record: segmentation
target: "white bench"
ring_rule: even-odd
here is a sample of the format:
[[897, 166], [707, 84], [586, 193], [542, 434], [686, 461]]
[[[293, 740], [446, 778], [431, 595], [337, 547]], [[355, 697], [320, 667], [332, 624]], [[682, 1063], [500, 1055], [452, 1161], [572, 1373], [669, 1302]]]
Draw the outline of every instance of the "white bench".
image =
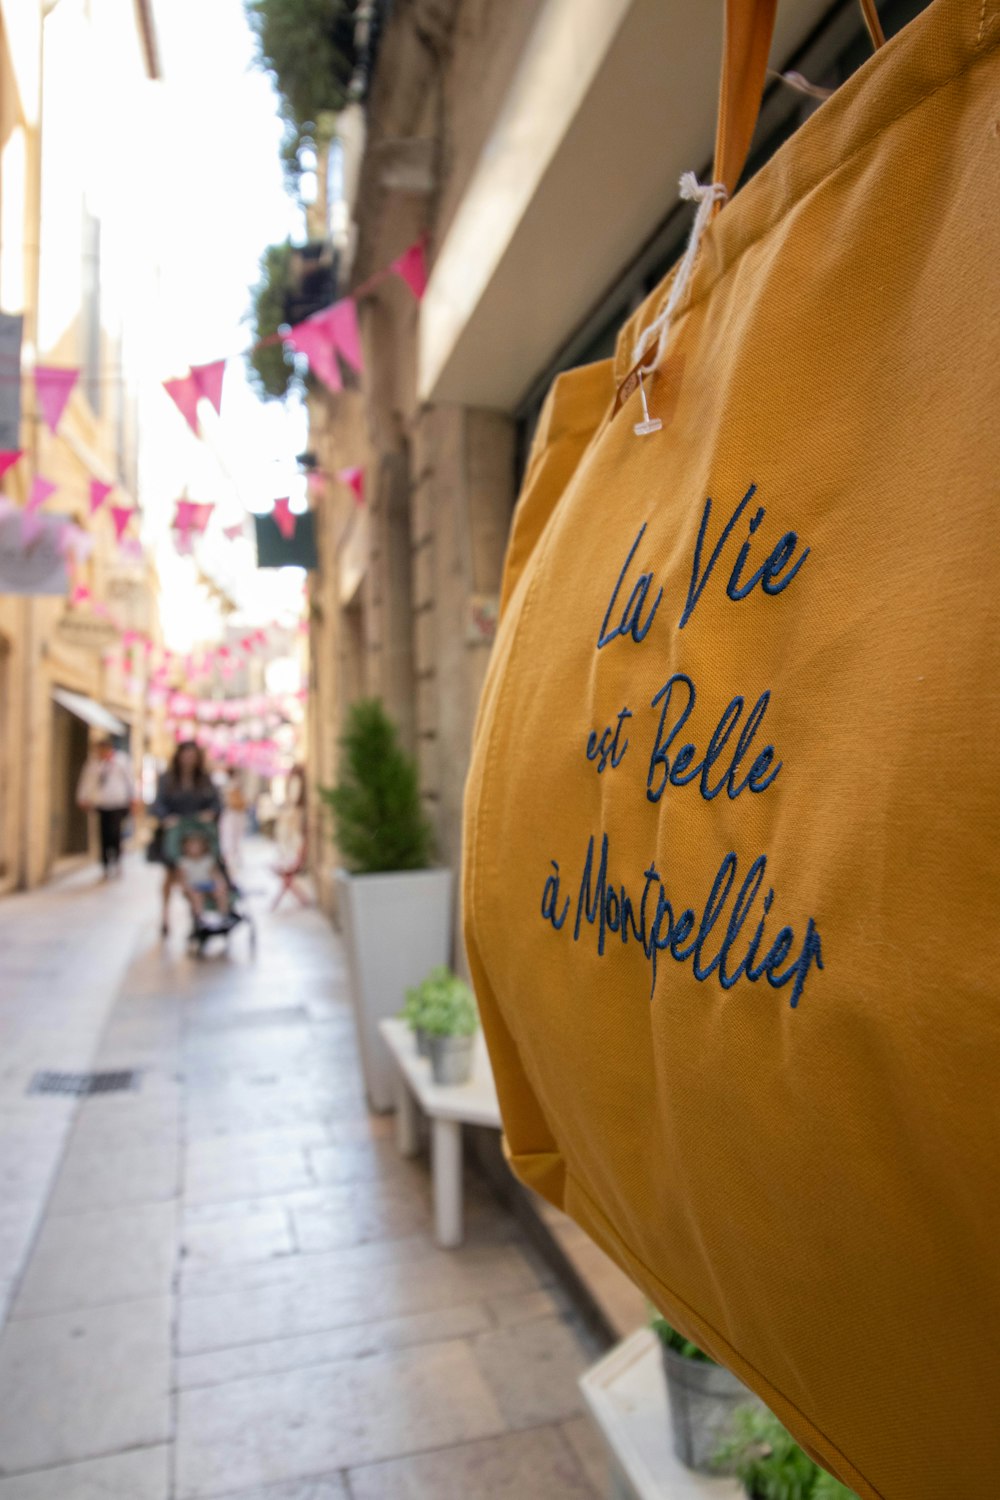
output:
[[476, 1036], [472, 1078], [468, 1084], [443, 1086], [433, 1083], [430, 1062], [418, 1054], [413, 1033], [406, 1023], [397, 1019], [381, 1020], [379, 1030], [396, 1064], [396, 1141], [402, 1155], [415, 1156], [420, 1144], [418, 1109], [431, 1120], [431, 1147], [435, 1232], [436, 1241], [442, 1248], [455, 1248], [463, 1242], [463, 1215], [462, 1124], [470, 1124], [500, 1129], [502, 1125], [491, 1067], [482, 1034]]
[[622, 1341], [582, 1376], [579, 1383], [589, 1412], [612, 1456], [617, 1495], [623, 1500], [737, 1500], [743, 1488], [733, 1479], [698, 1474], [684, 1466], [675, 1456], [672, 1449], [669, 1408], [659, 1343], [653, 1331], [643, 1328]]

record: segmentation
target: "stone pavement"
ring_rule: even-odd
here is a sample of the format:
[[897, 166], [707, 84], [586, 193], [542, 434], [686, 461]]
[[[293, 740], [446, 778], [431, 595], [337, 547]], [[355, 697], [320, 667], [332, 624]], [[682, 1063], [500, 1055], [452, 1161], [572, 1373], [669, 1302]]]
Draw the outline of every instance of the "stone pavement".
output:
[[[432, 1244], [428, 1164], [397, 1157], [388, 1120], [370, 1117], [363, 1100], [340, 946], [325, 919], [312, 910], [264, 915], [270, 883], [258, 848], [248, 880], [261, 931], [256, 960], [237, 931], [231, 956], [192, 962], [183, 953], [184, 913], [175, 908], [176, 936], [164, 950], [157, 941], [156, 871], [132, 862], [125, 881], [104, 887], [88, 875], [0, 903], [0, 1324], [0, 1500], [503, 1500], [590, 1500], [606, 1491], [606, 1470], [580, 1405], [576, 1378], [594, 1356], [560, 1290], [510, 1218], [475, 1178], [468, 1183], [468, 1240], [461, 1251], [441, 1252]], [[138, 1070], [138, 1088], [84, 1098], [27, 1092], [37, 1071]]]

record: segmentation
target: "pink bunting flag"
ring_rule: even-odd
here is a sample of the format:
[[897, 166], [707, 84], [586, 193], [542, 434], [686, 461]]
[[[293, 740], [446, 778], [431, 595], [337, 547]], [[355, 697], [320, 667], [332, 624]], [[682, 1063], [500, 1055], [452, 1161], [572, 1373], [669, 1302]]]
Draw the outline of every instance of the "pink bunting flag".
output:
[[414, 243], [390, 265], [390, 270], [399, 276], [408, 286], [418, 302], [423, 298], [428, 281], [424, 243], [422, 239]]
[[194, 529], [197, 507], [196, 503], [185, 499], [178, 499], [176, 503], [175, 517], [172, 523], [172, 528], [186, 534]]
[[223, 528], [224, 535], [231, 541], [235, 541], [244, 535], [244, 528], [243, 523], [238, 523], [233, 525]]
[[124, 532], [135, 511], [131, 508], [112, 506], [110, 510], [115, 530], [116, 540], [121, 541]]
[[329, 333], [310, 319], [293, 327], [285, 339], [293, 348], [307, 357], [311, 373], [331, 390], [335, 394], [343, 389], [343, 382]]
[[197, 406], [200, 393], [193, 374], [189, 371], [185, 376], [163, 381], [163, 386], [187, 422], [195, 436], [200, 436], [197, 413]]
[[361, 505], [364, 501], [364, 473], [362, 467], [348, 467], [338, 471], [336, 478], [341, 482], [351, 488], [355, 495], [357, 504]]
[[30, 514], [39, 509], [52, 494], [56, 492], [58, 486], [41, 476], [34, 476], [25, 508], [26, 512]]
[[274, 501], [273, 518], [283, 538], [289, 540], [293, 538], [296, 530], [296, 516], [290, 512], [290, 502], [288, 497], [283, 497]]
[[89, 505], [91, 516], [97, 512], [112, 491], [113, 486], [92, 478], [89, 489], [90, 495]]
[[221, 406], [222, 388], [226, 365], [226, 361], [222, 359], [207, 364], [191, 366], [190, 372], [198, 395], [208, 400], [217, 414], [221, 415]]
[[89, 602], [91, 595], [91, 591], [86, 586], [80, 585], [76, 585], [73, 589], [71, 594], [70, 601], [71, 605], [75, 607]]
[[194, 507], [193, 526], [200, 534], [205, 532], [214, 508], [214, 503], [196, 503]]
[[37, 399], [44, 418], [51, 432], [55, 433], [73, 388], [79, 376], [79, 368], [38, 365], [35, 369], [35, 383]]
[[24, 450], [0, 450], [0, 479], [22, 456]]
[[341, 357], [357, 371], [362, 371], [363, 359], [355, 304], [352, 298], [348, 297], [335, 303], [329, 308], [315, 315], [310, 321], [314, 321], [325, 329]]

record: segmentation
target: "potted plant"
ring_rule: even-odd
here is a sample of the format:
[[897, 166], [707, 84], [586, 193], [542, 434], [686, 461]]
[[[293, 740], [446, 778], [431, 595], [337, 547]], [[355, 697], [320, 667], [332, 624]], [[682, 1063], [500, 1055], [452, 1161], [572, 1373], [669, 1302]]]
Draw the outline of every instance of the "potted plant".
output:
[[661, 1316], [655, 1314], [650, 1324], [660, 1340], [671, 1418], [673, 1449], [679, 1461], [701, 1473], [735, 1472], [724, 1456], [726, 1443], [734, 1436], [734, 1421], [737, 1410], [755, 1399], [750, 1391], [729, 1371], [716, 1363], [697, 1346], [678, 1332]]
[[380, 1020], [397, 1015], [403, 995], [429, 970], [448, 961], [451, 947], [452, 879], [450, 870], [430, 867], [434, 842], [420, 799], [416, 764], [401, 748], [394, 725], [379, 700], [362, 700], [351, 706], [342, 742], [343, 762], [338, 785], [320, 794], [332, 811], [339, 854], [347, 867], [336, 869], [338, 904], [343, 923], [353, 1003], [366, 1089], [372, 1109], [382, 1112], [393, 1107], [393, 1066], [378, 1029]]
[[479, 1022], [475, 999], [470, 987], [446, 968], [434, 970], [419, 988], [415, 1012], [419, 1027], [425, 1034], [434, 1082], [439, 1085], [464, 1084], [471, 1078], [476, 1034]]
[[721, 1466], [739, 1479], [749, 1500], [858, 1500], [854, 1493], [816, 1464], [799, 1446], [774, 1415], [762, 1405], [741, 1408], [735, 1413], [733, 1434], [719, 1450], [718, 1459]]
[[413, 1034], [418, 1054], [428, 1059], [430, 1055], [429, 1037], [421, 1021], [421, 1011], [425, 989], [437, 975], [447, 975], [449, 972], [446, 966], [437, 966], [420, 985], [407, 989], [405, 1003], [400, 1015], [410, 1028]]

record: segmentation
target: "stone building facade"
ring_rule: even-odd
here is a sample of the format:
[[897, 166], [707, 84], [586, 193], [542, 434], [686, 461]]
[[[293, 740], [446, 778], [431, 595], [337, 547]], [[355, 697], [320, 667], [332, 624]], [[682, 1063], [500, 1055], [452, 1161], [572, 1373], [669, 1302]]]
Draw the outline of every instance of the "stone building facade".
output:
[[[39, 884], [55, 870], [88, 854], [91, 831], [75, 800], [76, 781], [94, 728], [79, 712], [111, 714], [139, 758], [146, 737], [145, 662], [140, 656], [129, 671], [107, 668], [103, 655], [129, 630], [157, 635], [156, 583], [148, 564], [121, 555], [109, 514], [88, 520], [90, 479], [115, 485], [114, 504], [138, 505], [138, 376], [128, 362], [141, 340], [141, 309], [125, 304], [113, 282], [116, 259], [128, 251], [103, 213], [95, 172], [110, 166], [79, 117], [79, 78], [106, 101], [118, 101], [122, 119], [131, 118], [136, 93], [160, 71], [148, 0], [126, 5], [64, 0], [56, 8], [39, 0], [0, 0], [0, 313], [23, 316], [22, 369], [4, 369], [5, 381], [20, 380], [22, 457], [1, 481], [4, 499], [23, 506], [36, 474], [58, 485], [46, 510], [87, 524], [95, 544], [78, 577], [91, 596], [88, 606], [72, 610], [66, 597], [0, 594], [0, 892]], [[80, 367], [81, 373], [55, 435], [47, 431], [35, 398], [31, 370], [34, 363]]]
[[[395, 0], [385, 19], [359, 126], [352, 118], [347, 168], [352, 226], [347, 291], [364, 285], [423, 234], [431, 279], [420, 304], [396, 276], [382, 280], [359, 301], [366, 370], [343, 395], [312, 394], [312, 450], [326, 475], [353, 464], [366, 470], [365, 505], [332, 482], [320, 500], [321, 571], [313, 581], [311, 765], [313, 783], [329, 784], [336, 775], [337, 740], [346, 704], [361, 693], [381, 696], [419, 760], [422, 792], [437, 830], [441, 859], [458, 868], [463, 789], [477, 700], [489, 653], [504, 555], [520, 474], [544, 392], [559, 370], [610, 354], [619, 325], [663, 275], [683, 247], [691, 210], [678, 202], [677, 181], [685, 170], [711, 175], [723, 5], [689, 6], [678, 0]], [[785, 69], [834, 87], [869, 51], [857, 5], [844, 0], [789, 0], [779, 8], [769, 87], [748, 171], [764, 160], [818, 103], [777, 78]], [[313, 798], [313, 837], [324, 900], [330, 902], [331, 837]], [[899, 0], [881, 7], [890, 33], [920, 6]]]

